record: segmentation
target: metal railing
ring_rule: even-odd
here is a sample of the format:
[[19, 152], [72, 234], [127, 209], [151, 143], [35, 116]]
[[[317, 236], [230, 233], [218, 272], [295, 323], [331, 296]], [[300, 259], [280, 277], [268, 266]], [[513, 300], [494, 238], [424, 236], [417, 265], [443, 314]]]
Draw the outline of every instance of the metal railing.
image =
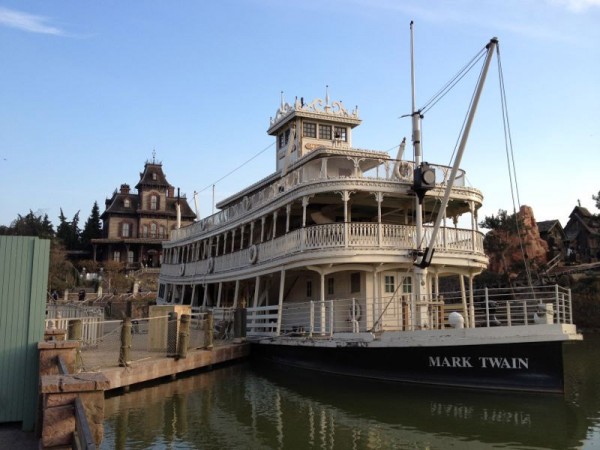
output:
[[418, 302], [409, 294], [384, 297], [376, 299], [341, 299], [318, 301], [284, 303], [281, 312], [278, 304], [247, 309], [247, 336], [332, 336], [337, 333], [355, 333], [369, 331], [405, 331], [419, 329], [442, 329], [452, 326], [448, 321], [450, 313], [459, 312], [465, 319], [465, 326], [484, 327], [505, 326], [509, 327], [545, 324], [573, 324], [570, 290], [555, 285], [546, 286], [488, 289], [479, 289], [472, 292], [452, 292], [434, 297], [423, 296]]

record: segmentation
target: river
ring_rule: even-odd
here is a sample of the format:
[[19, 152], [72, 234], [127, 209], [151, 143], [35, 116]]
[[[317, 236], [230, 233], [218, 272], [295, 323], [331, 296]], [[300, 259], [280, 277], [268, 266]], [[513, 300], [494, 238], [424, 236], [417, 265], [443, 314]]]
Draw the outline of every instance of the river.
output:
[[565, 352], [566, 390], [565, 396], [515, 393], [497, 393], [422, 387], [360, 381], [339, 377], [331, 377], [299, 371], [255, 367], [247, 363], [225, 367], [106, 399], [103, 449], [429, 449], [563, 449], [600, 448], [600, 335], [586, 335], [584, 342], [568, 345]]

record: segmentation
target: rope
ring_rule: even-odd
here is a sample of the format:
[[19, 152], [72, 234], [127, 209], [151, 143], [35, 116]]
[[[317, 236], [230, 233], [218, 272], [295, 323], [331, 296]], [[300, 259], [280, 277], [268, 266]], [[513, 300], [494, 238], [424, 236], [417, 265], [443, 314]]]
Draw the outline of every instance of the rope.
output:
[[530, 264], [525, 251], [521, 231], [520, 221], [517, 212], [521, 207], [516, 171], [513, 145], [508, 114], [508, 110], [504, 80], [499, 45], [497, 47], [498, 66], [499, 80], [501, 99], [505, 148], [510, 184], [512, 202], [513, 210], [521, 254], [524, 264], [528, 284], [533, 292], [533, 287]]
[[243, 167], [269, 149], [276, 144], [273, 142], [246, 161], [223, 176], [217, 180], [211, 183], [201, 190], [196, 193], [200, 193], [212, 187], [221, 181], [234, 173]]

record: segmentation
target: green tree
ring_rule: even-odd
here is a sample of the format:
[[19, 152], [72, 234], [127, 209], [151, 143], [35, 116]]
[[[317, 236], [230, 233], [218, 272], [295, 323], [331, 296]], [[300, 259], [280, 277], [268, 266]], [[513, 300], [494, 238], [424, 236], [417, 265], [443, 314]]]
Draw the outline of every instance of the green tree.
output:
[[55, 234], [54, 229], [47, 215], [37, 215], [30, 210], [29, 213], [24, 216], [19, 214], [9, 227], [2, 227], [0, 234], [26, 236], [36, 236], [42, 238], [53, 238]]
[[61, 240], [67, 250], [76, 250], [80, 249], [80, 236], [81, 232], [78, 225], [79, 221], [79, 210], [73, 217], [72, 221], [67, 221], [66, 217], [61, 207], [59, 219], [60, 223], [57, 228], [56, 237]]
[[49, 267], [48, 282], [48, 287], [50, 292], [56, 290], [62, 293], [66, 289], [72, 289], [77, 285], [79, 275], [77, 270], [67, 258], [65, 248], [61, 241], [57, 239], [53, 239], [51, 242]]
[[84, 226], [83, 230], [81, 234], [81, 243], [82, 249], [86, 250], [91, 249], [91, 239], [102, 238], [102, 227], [100, 219], [100, 213], [98, 205], [96, 201], [95, 201], [90, 214]]
[[597, 209], [600, 209], [600, 192], [599, 190], [598, 195], [592, 195], [593, 200], [595, 200], [595, 205]]

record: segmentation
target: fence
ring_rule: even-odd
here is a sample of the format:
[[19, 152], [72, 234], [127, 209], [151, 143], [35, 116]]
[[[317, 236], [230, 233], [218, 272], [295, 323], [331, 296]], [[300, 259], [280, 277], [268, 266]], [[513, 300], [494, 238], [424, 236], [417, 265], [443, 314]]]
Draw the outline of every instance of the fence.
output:
[[[181, 318], [174, 314], [155, 317], [120, 320], [104, 320], [99, 317], [50, 318], [46, 320], [47, 327], [58, 326], [63, 329], [70, 329], [69, 338], [79, 340], [82, 346], [78, 355], [79, 368], [84, 371], [95, 371], [105, 367], [112, 367], [120, 365], [127, 365], [132, 362], [168, 356], [177, 356], [179, 351], [178, 345], [181, 338]], [[222, 345], [234, 339], [234, 314], [232, 309], [220, 308], [210, 312], [190, 314], [189, 329], [186, 333], [186, 350], [205, 348]], [[71, 331], [77, 323], [81, 326], [81, 332], [73, 337]], [[127, 353], [126, 360], [122, 360], [125, 349]]]

